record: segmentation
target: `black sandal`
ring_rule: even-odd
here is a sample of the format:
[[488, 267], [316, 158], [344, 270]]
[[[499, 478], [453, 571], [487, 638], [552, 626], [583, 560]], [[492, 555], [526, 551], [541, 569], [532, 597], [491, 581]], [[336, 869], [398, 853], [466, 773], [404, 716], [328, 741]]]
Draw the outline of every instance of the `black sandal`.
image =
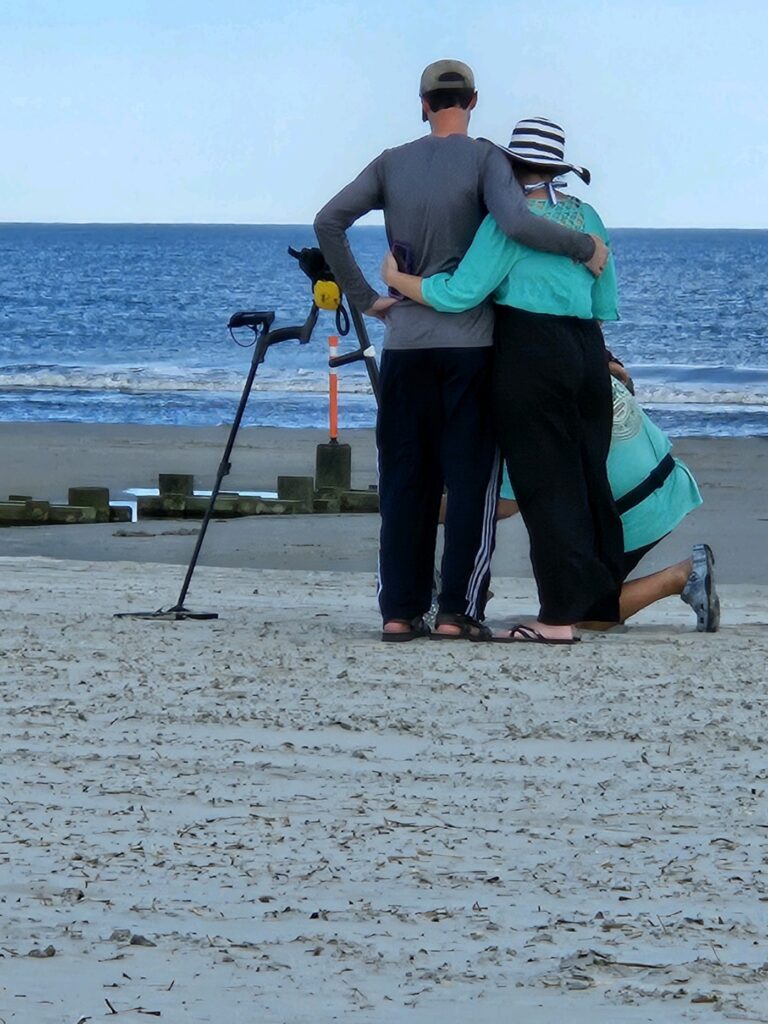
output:
[[507, 644], [531, 643], [558, 646], [568, 646], [580, 642], [580, 637], [576, 636], [569, 638], [553, 638], [547, 637], [529, 625], [523, 624], [513, 624], [508, 631], [509, 636], [493, 636], [493, 642]]
[[435, 622], [435, 630], [441, 626], [456, 626], [459, 631], [455, 633], [446, 633], [432, 632], [430, 639], [442, 641], [467, 640], [471, 642], [489, 642], [493, 636], [492, 631], [482, 623], [468, 615], [449, 613], [438, 613]]
[[429, 636], [431, 631], [421, 615], [411, 620], [397, 619], [386, 620], [392, 622], [408, 625], [409, 629], [401, 632], [388, 632], [383, 630], [381, 634], [381, 639], [383, 642], [396, 643], [402, 643]]

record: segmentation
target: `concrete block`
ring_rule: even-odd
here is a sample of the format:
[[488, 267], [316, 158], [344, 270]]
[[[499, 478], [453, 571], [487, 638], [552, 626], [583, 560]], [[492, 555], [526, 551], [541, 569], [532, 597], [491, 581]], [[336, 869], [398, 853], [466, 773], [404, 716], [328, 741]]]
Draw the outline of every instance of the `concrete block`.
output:
[[137, 501], [137, 513], [138, 519], [149, 518], [182, 518], [185, 508], [186, 500], [183, 496], [177, 495], [175, 496], [149, 496], [139, 497]]
[[379, 497], [377, 492], [368, 490], [348, 490], [341, 493], [340, 498], [340, 502], [341, 512], [356, 513], [377, 513], [379, 510]]
[[128, 506], [110, 506], [109, 521], [113, 523], [130, 523], [132, 520], [132, 509]]
[[25, 502], [25, 508], [30, 521], [37, 523], [45, 523], [49, 521], [50, 509], [50, 503], [46, 501], [39, 501], [30, 499]]
[[194, 476], [190, 474], [159, 474], [159, 493], [161, 497], [176, 495], [192, 496], [194, 492]]
[[319, 496], [314, 498], [313, 503], [313, 512], [319, 514], [336, 514], [340, 512], [340, 499], [338, 495], [332, 495], [328, 496]]
[[52, 524], [96, 523], [96, 509], [91, 506], [53, 505], [52, 504], [49, 509], [48, 522]]
[[314, 487], [314, 479], [309, 476], [277, 476], [277, 489], [278, 499], [298, 502], [302, 508], [297, 507], [297, 511], [309, 513], [313, 511]]
[[95, 513], [93, 509], [89, 510], [93, 513], [90, 519], [83, 520], [75, 512], [70, 519], [50, 515], [52, 507], [47, 501], [28, 500], [23, 502], [6, 502], [0, 503], [0, 525], [34, 525], [52, 522], [60, 522], [95, 521]]
[[253, 496], [239, 496], [236, 502], [236, 514], [241, 517], [251, 516], [258, 514], [258, 509], [261, 503], [261, 499]]
[[0, 525], [6, 526], [23, 525], [32, 522], [26, 508], [26, 502], [0, 502]]
[[79, 507], [93, 507], [96, 511], [96, 522], [109, 522], [109, 508], [110, 494], [108, 488], [98, 487], [70, 487], [68, 493], [68, 505]]
[[348, 444], [330, 443], [318, 445], [316, 449], [316, 466], [315, 477], [317, 490], [328, 488], [341, 491], [349, 490], [351, 486], [351, 448]]
[[[237, 515], [237, 504], [240, 497], [231, 494], [227, 495], [218, 494], [215, 502], [213, 514], [218, 517], [233, 517]], [[210, 498], [206, 496], [187, 496], [185, 500], [184, 518], [202, 518], [207, 510], [210, 503]]]
[[304, 511], [303, 502], [275, 499], [265, 499], [254, 497], [241, 497], [238, 502], [238, 514], [242, 516], [259, 515], [281, 515], [297, 513]]

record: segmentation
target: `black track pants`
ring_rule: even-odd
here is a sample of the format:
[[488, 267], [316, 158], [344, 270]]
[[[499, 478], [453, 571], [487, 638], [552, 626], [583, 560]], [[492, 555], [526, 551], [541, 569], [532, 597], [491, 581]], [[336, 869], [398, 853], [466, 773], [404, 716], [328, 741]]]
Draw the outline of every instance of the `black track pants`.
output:
[[612, 424], [612, 395], [601, 331], [595, 322], [497, 307], [493, 392], [494, 419], [501, 449], [530, 539], [531, 561], [539, 592], [541, 622], [557, 625], [589, 620], [618, 621], [624, 555], [622, 527], [609, 486], [606, 467]]
[[448, 489], [440, 610], [483, 618], [490, 575], [490, 562], [495, 540], [495, 510], [499, 484], [499, 457], [493, 429], [490, 402], [491, 348], [439, 349], [385, 350], [381, 365], [381, 395], [377, 429], [381, 523], [379, 571], [379, 601], [383, 619], [411, 619], [428, 611], [431, 599], [439, 508], [444, 486]]

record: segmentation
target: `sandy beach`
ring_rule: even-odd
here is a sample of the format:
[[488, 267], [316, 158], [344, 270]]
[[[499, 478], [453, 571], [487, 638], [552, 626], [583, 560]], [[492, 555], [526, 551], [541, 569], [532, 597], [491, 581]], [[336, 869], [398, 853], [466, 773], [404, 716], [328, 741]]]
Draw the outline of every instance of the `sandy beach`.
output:
[[[0, 2], [2, 161], [0, 168], [0, 1024], [768, 1024], [768, 193], [748, 171], [766, 165], [766, 3], [463, 3], [261, 2], [42, 2]], [[648, 431], [622, 388], [614, 395], [612, 484], [632, 510], [626, 547], [645, 550], [645, 514], [673, 519], [698, 496], [667, 456], [666, 434], [699, 485], [704, 501], [638, 562], [623, 613], [657, 593], [679, 593], [557, 646], [529, 629], [541, 608], [522, 516], [500, 520], [491, 552], [494, 493], [485, 483], [478, 513], [448, 505], [448, 534], [464, 522], [480, 543], [443, 564], [444, 528], [438, 525], [434, 567], [447, 609], [466, 567], [469, 608], [490, 592], [479, 642], [415, 628], [386, 643], [378, 601], [380, 469], [374, 424], [382, 426], [384, 507], [397, 534], [380, 559], [401, 558], [432, 572], [429, 471], [418, 452], [472, 475], [487, 456], [477, 402], [506, 403], [520, 458], [511, 475], [530, 505], [539, 579], [561, 590], [561, 615], [542, 593], [550, 624], [577, 617], [573, 605], [621, 554], [598, 467], [568, 465], [576, 432], [596, 452], [610, 412], [599, 393], [602, 335], [658, 431]], [[542, 476], [558, 484], [558, 513], [540, 507]], [[597, 599], [579, 617], [620, 618]], [[336, 430], [347, 451], [317, 457]], [[226, 460], [233, 420], [244, 423]]]
[[[197, 488], [211, 487], [229, 429], [62, 423], [0, 423], [0, 489], [48, 500], [65, 500], [69, 486], [107, 486], [118, 499], [128, 487], [156, 487], [158, 472], [194, 473]], [[707, 541], [716, 549], [719, 579], [729, 583], [768, 583], [768, 438], [684, 438], [675, 443], [675, 451], [695, 472], [706, 502], [644, 560], [642, 569], [649, 572], [686, 556], [694, 542]], [[201, 564], [253, 568], [349, 571], [376, 571], [378, 517], [312, 517], [308, 531], [289, 518], [276, 517], [216, 522], [209, 532]], [[193, 546], [194, 522], [147, 521], [118, 528], [109, 525], [4, 529], [0, 535], [2, 555], [186, 564]], [[324, 431], [247, 428], [240, 431], [225, 489], [274, 490], [278, 474], [313, 474], [316, 444], [328, 441]], [[500, 576], [530, 577], [525, 530], [517, 517], [500, 525], [493, 574]], [[364, 488], [376, 482], [376, 457], [372, 430], [343, 431], [341, 440], [352, 445], [352, 486]]]
[[[672, 598], [642, 614], [627, 632], [593, 637], [568, 650], [420, 642], [394, 648], [379, 643], [374, 588], [376, 517], [293, 517], [212, 524], [208, 561], [195, 577], [189, 604], [218, 611], [217, 621], [172, 623], [113, 618], [113, 612], [155, 608], [174, 600], [191, 543], [190, 524], [7, 529], [0, 532], [0, 631], [4, 821], [0, 842], [0, 1021], [76, 1024], [102, 1019], [289, 1024], [341, 1019], [382, 1024], [515, 1020], [585, 1024], [727, 1020], [768, 1021], [766, 687], [768, 632], [765, 441], [691, 440], [677, 446], [703, 484], [705, 505], [669, 544], [684, 553], [690, 539], [712, 539], [722, 571], [723, 629], [717, 636], [695, 634], [690, 609]], [[209, 484], [226, 432], [4, 424], [0, 429], [5, 489], [56, 498], [70, 485], [149, 486], [157, 471], [193, 471]], [[317, 434], [254, 431], [236, 454], [232, 487], [271, 487], [277, 472], [310, 472]], [[535, 591], [512, 524], [504, 524], [490, 613], [492, 624], [535, 611]], [[356, 483], [373, 482], [371, 437], [355, 439]]]

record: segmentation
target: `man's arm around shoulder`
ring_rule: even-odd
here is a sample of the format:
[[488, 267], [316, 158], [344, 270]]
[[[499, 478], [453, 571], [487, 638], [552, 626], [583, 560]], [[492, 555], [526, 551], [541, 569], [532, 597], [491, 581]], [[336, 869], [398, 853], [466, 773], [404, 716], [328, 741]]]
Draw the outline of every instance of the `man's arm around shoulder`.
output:
[[607, 249], [602, 241], [594, 236], [566, 228], [545, 217], [538, 217], [530, 211], [523, 192], [514, 176], [508, 159], [491, 144], [483, 143], [487, 148], [482, 167], [482, 189], [486, 207], [505, 234], [524, 245], [542, 251], [566, 255], [577, 261], [585, 264], [596, 276], [602, 271], [607, 257]]

